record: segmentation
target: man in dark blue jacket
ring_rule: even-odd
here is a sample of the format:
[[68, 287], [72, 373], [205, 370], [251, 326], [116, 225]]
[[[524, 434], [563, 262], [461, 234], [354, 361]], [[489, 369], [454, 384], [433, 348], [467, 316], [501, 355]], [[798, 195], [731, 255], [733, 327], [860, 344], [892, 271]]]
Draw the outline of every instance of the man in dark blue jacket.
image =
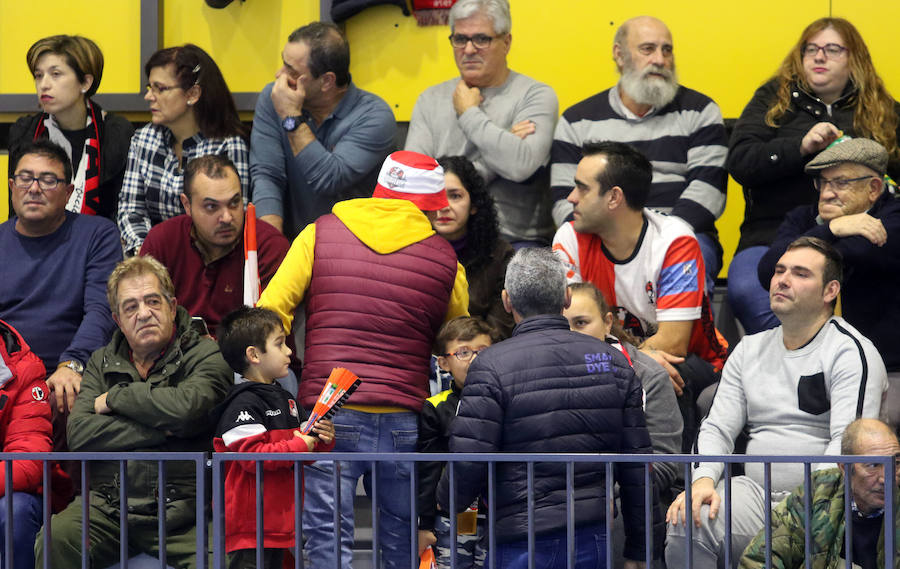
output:
[[[592, 337], [570, 331], [562, 312], [570, 301], [563, 265], [549, 249], [521, 249], [509, 263], [502, 295], [505, 308], [512, 313], [516, 324], [511, 338], [485, 350], [472, 362], [451, 433], [450, 450], [457, 453], [535, 452], [540, 453], [651, 453], [650, 438], [645, 426], [640, 382], [621, 352]], [[565, 463], [535, 463], [533, 495], [536, 567], [567, 567], [566, 498], [568, 490], [574, 494], [576, 568], [604, 567], [606, 545], [604, 464], [575, 464], [574, 487], [567, 490]], [[495, 502], [498, 567], [526, 566], [528, 546], [528, 492], [526, 463], [498, 463]], [[645, 558], [644, 469], [643, 464], [619, 464], [615, 473], [620, 486], [626, 528], [625, 567], [641, 567]], [[456, 509], [464, 509], [479, 495], [486, 496], [486, 462], [463, 462], [456, 464]], [[449, 509], [449, 478], [445, 471], [438, 488], [438, 499], [443, 509]]]

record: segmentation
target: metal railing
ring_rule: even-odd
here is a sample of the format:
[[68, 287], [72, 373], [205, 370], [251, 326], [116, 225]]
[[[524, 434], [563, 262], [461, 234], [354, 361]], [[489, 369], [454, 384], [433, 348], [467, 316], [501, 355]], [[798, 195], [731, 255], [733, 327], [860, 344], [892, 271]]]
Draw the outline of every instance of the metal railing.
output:
[[[455, 462], [487, 462], [487, 521], [488, 549], [486, 567], [496, 569], [496, 519], [497, 469], [500, 464], [526, 463], [529, 569], [533, 569], [535, 554], [535, 464], [564, 464], [566, 483], [566, 545], [568, 569], [575, 569], [575, 465], [594, 464], [605, 473], [606, 567], [613, 567], [611, 542], [614, 491], [613, 465], [619, 463], [644, 463], [646, 560], [654, 559], [652, 532], [653, 510], [651, 472], [653, 462], [683, 463], [686, 483], [686, 503], [691, 504], [691, 463], [725, 463], [723, 509], [726, 527], [724, 552], [726, 568], [736, 561], [731, 558], [731, 464], [764, 463], [764, 496], [772, 494], [771, 464], [803, 464], [806, 569], [812, 567], [812, 465], [825, 461], [842, 464], [873, 463], [884, 467], [884, 567], [893, 569], [896, 552], [895, 484], [896, 466], [894, 456], [754, 456], [738, 455], [716, 456], [673, 455], [497, 454], [341, 453], [214, 453], [211, 458], [205, 453], [110, 452], [106, 453], [0, 453], [5, 469], [5, 489], [13, 488], [12, 465], [13, 460], [40, 460], [43, 464], [43, 568], [50, 569], [50, 550], [53, 540], [50, 523], [52, 487], [50, 461], [81, 461], [81, 494], [88, 497], [90, 486], [90, 462], [119, 462], [119, 556], [122, 569], [128, 568], [128, 463], [135, 461], [155, 462], [157, 467], [157, 488], [166, 488], [165, 462], [193, 462], [196, 480], [196, 526], [197, 566], [205, 569], [209, 562], [207, 476], [212, 469], [212, 546], [213, 568], [225, 567], [225, 531], [224, 498], [225, 464], [235, 460], [256, 462], [256, 520], [257, 566], [262, 566], [264, 513], [262, 498], [266, 475], [263, 470], [263, 461], [293, 461], [294, 504], [302, 504], [302, 463], [311, 460], [334, 462], [335, 511], [334, 516], [336, 566], [341, 566], [340, 501], [355, 498], [341, 495], [340, 475], [343, 461], [368, 462], [372, 464], [372, 567], [380, 567], [377, 487], [378, 479], [376, 464], [380, 462], [447, 462], [450, 492], [450, 511], [456, 511], [456, 489]], [[417, 538], [417, 481], [414, 475], [409, 485], [410, 509], [410, 566], [417, 567], [419, 562], [414, 545]], [[166, 492], [159, 491], [157, 500], [158, 538], [162, 542], [166, 534]], [[764, 529], [766, 568], [771, 567], [772, 549], [771, 508], [766, 508]], [[7, 523], [4, 539], [7, 553], [3, 566], [11, 569], [13, 565], [13, 523]], [[844, 476], [844, 520], [852, 519], [850, 476]], [[82, 500], [82, 545], [90, 541], [85, 534], [90, 522], [90, 500]], [[852, 554], [852, 523], [845, 523], [846, 567], [850, 569]], [[692, 567], [692, 523], [685, 527], [686, 567]], [[296, 569], [304, 568], [301, 540], [296, 540], [293, 550]], [[298, 536], [302, 531], [301, 508], [294, 507], [294, 521]], [[81, 567], [91, 567], [89, 549], [82, 546]], [[167, 567], [166, 548], [159, 547], [158, 567]], [[13, 500], [6, 499], [6, 520], [13, 517]], [[456, 565], [456, 541], [451, 539], [450, 563]], [[450, 516], [450, 535], [456, 535], [456, 516]]]

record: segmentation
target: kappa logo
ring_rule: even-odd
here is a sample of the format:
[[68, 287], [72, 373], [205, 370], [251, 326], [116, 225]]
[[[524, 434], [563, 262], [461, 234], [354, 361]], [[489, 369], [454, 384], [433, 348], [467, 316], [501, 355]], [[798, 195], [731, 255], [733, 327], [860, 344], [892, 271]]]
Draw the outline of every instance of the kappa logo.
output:
[[44, 391], [41, 387], [35, 386], [31, 390], [32, 396], [35, 401], [40, 401], [44, 400], [45, 395]]
[[250, 413], [245, 410], [243, 410], [238, 414], [237, 421], [238, 422], [251, 421], [254, 419], [253, 418]]
[[397, 166], [393, 166], [388, 171], [386, 175], [387, 178], [386, 183], [392, 189], [405, 186], [406, 182], [407, 182], [404, 170]]
[[270, 417], [275, 416], [281, 415], [282, 412], [281, 409], [277, 409], [273, 410], [266, 410], [265, 415]]

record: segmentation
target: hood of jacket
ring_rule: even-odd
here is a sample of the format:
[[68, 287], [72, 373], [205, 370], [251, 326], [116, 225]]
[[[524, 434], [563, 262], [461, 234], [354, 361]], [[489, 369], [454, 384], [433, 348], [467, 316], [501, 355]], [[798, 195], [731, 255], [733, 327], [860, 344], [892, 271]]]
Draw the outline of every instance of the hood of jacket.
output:
[[401, 199], [371, 198], [360, 198], [337, 203], [332, 210], [335, 216], [358, 238], [371, 249], [380, 254], [392, 253], [428, 237], [435, 233], [427, 217], [412, 202]]

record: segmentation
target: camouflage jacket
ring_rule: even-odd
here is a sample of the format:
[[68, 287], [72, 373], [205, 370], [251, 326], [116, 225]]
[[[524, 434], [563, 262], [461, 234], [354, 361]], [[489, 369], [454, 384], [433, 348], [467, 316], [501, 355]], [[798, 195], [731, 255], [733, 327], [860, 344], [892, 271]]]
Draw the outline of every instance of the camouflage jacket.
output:
[[[846, 565], [841, 553], [844, 542], [844, 477], [838, 468], [813, 472], [812, 477], [813, 490], [811, 530], [812, 534], [812, 569], [839, 569]], [[772, 514], [772, 568], [777, 569], [800, 569], [804, 567], [805, 552], [804, 507], [804, 492], [801, 486], [775, 508]], [[740, 569], [757, 569], [765, 567], [765, 531], [760, 531], [747, 548], [740, 561]], [[895, 544], [900, 544], [900, 503], [895, 491]], [[878, 567], [884, 567], [884, 536], [882, 530], [878, 543]], [[900, 563], [895, 556], [894, 568], [900, 569]]]

